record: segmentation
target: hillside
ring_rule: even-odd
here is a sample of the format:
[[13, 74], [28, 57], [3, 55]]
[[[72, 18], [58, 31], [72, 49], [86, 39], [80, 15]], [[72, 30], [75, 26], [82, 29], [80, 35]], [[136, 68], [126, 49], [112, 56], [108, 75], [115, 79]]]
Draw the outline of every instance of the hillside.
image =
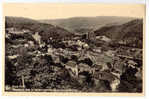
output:
[[84, 32], [98, 29], [98, 28], [109, 25], [119, 25], [125, 23], [134, 19], [135, 18], [127, 17], [123, 17], [107, 16], [99, 16], [95, 17], [74, 17], [66, 19], [62, 19], [50, 20], [40, 20], [40, 22], [51, 24], [59, 26], [64, 28], [72, 32], [82, 32], [80, 33]]
[[20, 30], [25, 29], [27, 29], [34, 33], [36, 32], [40, 32], [38, 33], [45, 39], [49, 39], [47, 38], [52, 37], [58, 39], [58, 38], [61, 39], [63, 39], [61, 38], [68, 36], [66, 37], [72, 36], [72, 34], [66, 30], [57, 26], [54, 26], [50, 24], [41, 23], [35, 20], [30, 19], [26, 18], [18, 17], [6, 17], [5, 20], [6, 20], [5, 24], [6, 28], [12, 28], [10, 27], [16, 28]]
[[[5, 91], [12, 92], [71, 92], [134, 92], [142, 92], [142, 70], [143, 65], [142, 56], [142, 48], [135, 48], [135, 46], [110, 46], [111, 42], [116, 40], [116, 45], [124, 38], [124, 41], [138, 41], [138, 38], [140, 38], [140, 45], [142, 45], [142, 39], [141, 41], [142, 33], [142, 21], [138, 20], [134, 20], [121, 25], [114, 25], [110, 27], [104, 27], [95, 31], [87, 33], [75, 35], [60, 27], [49, 24], [43, 23], [38, 22], [38, 21], [25, 18], [11, 17], [6, 17], [5, 36]], [[137, 43], [132, 42], [133, 45]], [[127, 43], [131, 45], [130, 42]]]
[[135, 19], [137, 20], [133, 20], [127, 23], [120, 25], [116, 25], [101, 27], [103, 28], [98, 29], [95, 31], [93, 32], [98, 36], [105, 36], [113, 40], [119, 41], [125, 44], [126, 43], [133, 46], [133, 43], [135, 47], [142, 47], [143, 35], [143, 20], [141, 19]]
[[34, 24], [39, 23], [37, 21], [32, 19], [20, 17], [18, 17], [6, 16], [5, 19], [6, 27], [9, 27], [21, 24]]

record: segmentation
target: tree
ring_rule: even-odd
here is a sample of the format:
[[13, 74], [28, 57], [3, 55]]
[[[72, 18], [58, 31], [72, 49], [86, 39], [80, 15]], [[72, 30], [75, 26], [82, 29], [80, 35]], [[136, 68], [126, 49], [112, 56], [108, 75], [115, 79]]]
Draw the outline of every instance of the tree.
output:
[[31, 64], [32, 62], [32, 60], [30, 56], [27, 52], [27, 49], [25, 47], [21, 47], [18, 49], [19, 57], [17, 58], [17, 62], [18, 64], [16, 68], [17, 74], [17, 76], [20, 78], [22, 87], [23, 88], [27, 87], [25, 86], [26, 80], [27, 82], [30, 77], [31, 77], [30, 72], [32, 69], [33, 68]]
[[11, 86], [17, 83], [17, 81], [13, 79], [16, 79], [16, 73], [15, 75], [16, 70], [15, 72], [15, 67], [11, 62], [7, 56], [6, 55], [5, 62], [5, 85], [10, 85], [8, 86], [13, 87]]

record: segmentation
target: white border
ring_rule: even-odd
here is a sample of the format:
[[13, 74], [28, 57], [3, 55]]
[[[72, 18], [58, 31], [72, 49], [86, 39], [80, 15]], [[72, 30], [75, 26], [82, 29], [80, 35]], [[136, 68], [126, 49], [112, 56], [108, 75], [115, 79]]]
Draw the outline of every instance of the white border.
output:
[[67, 3], [72, 3], [72, 2], [74, 3], [78, 3], [83, 2], [81, 3], [90, 2], [94, 3], [92, 2], [106, 3], [140, 3], [138, 4], [142, 3], [145, 4], [145, 0], [1, 0], [3, 3], [3, 1], [8, 2], [53, 2], [64, 3], [62, 2]]
[[[0, 98], [3, 99], [9, 99], [7, 98], [16, 99], [31, 99], [35, 98], [39, 99], [40, 98], [46, 99], [53, 98], [60, 98], [64, 99], [69, 98], [69, 99], [71, 98], [73, 99], [78, 98], [82, 99], [83, 97], [83, 99], [94, 98], [111, 99], [117, 99], [121, 98], [130, 99], [134, 98], [137, 99], [149, 99], [149, 94], [146, 93], [149, 93], [149, 78], [148, 80], [149, 72], [149, 63], [148, 58], [149, 60], [149, 54], [148, 49], [149, 51], [149, 45], [147, 44], [149, 41], [148, 36], [149, 38], [149, 29], [147, 27], [149, 27], [149, 0], [119, 0], [12, 0], [14, 1], [10, 0], [1, 0], [0, 4]], [[133, 97], [135, 96], [131, 97], [125, 96], [124, 97], [116, 96], [117, 97], [111, 96], [113, 97], [101, 96], [100, 97], [94, 96], [90, 97], [86, 96], [78, 96], [72, 97], [68, 96], [70, 97], [62, 96], [60, 97], [56, 96], [58, 97], [52, 96], [41, 96], [43, 97], [35, 96], [10, 96], [12, 97], [8, 96], [1, 96], [2, 95], [1, 90], [2, 92], [2, 86], [1, 88], [2, 82], [1, 83], [2, 77], [2, 63], [1, 65], [2, 61], [2, 39], [4, 36], [2, 32], [2, 3], [4, 3], [5, 2], [51, 2], [68, 3], [72, 3], [70, 2], [77, 3], [95, 2], [102, 3], [135, 3], [144, 4], [146, 3], [146, 28], [145, 37], [146, 35], [145, 40], [146, 40], [145, 43], [145, 67], [146, 65], [145, 70], [146, 68], [145, 73], [146, 73], [145, 76], [145, 96], [143, 97]]]

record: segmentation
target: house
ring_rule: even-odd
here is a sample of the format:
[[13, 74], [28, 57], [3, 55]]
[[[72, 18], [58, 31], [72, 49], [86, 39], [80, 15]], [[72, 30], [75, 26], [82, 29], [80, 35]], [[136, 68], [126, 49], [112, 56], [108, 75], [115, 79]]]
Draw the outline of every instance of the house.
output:
[[41, 43], [41, 37], [37, 31], [36, 33], [31, 36], [34, 38], [40, 45]]
[[96, 36], [96, 39], [101, 40], [106, 42], [110, 42], [111, 40], [111, 39], [105, 36]]
[[109, 50], [105, 52], [106, 55], [112, 57], [115, 55], [115, 51]]
[[7, 29], [8, 33], [17, 34], [23, 34], [25, 32], [21, 30], [17, 30], [16, 28], [7, 28], [6, 31]]
[[28, 43], [30, 46], [34, 46], [34, 42], [32, 41], [28, 41]]
[[14, 59], [18, 57], [20, 55], [11, 55], [13, 56], [8, 56], [9, 59]]
[[78, 67], [76, 62], [74, 61], [68, 61], [65, 66], [66, 69], [71, 71], [73, 74], [72, 76], [74, 77], [78, 77]]

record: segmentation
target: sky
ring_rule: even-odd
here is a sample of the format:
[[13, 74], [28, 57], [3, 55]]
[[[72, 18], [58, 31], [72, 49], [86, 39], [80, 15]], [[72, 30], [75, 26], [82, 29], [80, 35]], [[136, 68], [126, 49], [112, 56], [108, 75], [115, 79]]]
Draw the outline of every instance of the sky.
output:
[[86, 17], [103, 16], [122, 16], [133, 17], [137, 17], [141, 18], [144, 17], [145, 11], [145, 6], [142, 4], [110, 4], [92, 3], [5, 3], [3, 6], [3, 12], [5, 16], [10, 16], [25, 17], [35, 19], [57, 19], [62, 18], [79, 17]]

